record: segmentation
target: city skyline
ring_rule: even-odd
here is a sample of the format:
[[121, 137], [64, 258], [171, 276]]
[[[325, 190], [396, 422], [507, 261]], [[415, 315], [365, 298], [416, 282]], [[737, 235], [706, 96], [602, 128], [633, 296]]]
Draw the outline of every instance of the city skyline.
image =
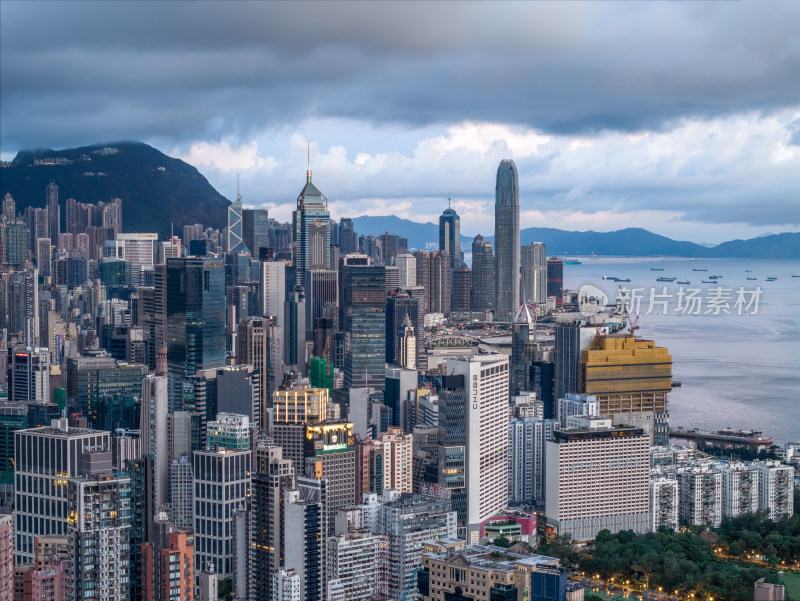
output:
[[[673, 238], [709, 243], [800, 228], [794, 192], [800, 188], [800, 98], [795, 87], [800, 63], [788, 50], [799, 7], [784, 1], [765, 12], [754, 2], [733, 3], [515, 4], [442, 5], [426, 9], [425, 27], [418, 27], [420, 7], [393, 3], [367, 7], [349, 4], [241, 4], [231, 12], [223, 4], [11, 3], [2, 4], [2, 95], [0, 157], [9, 161], [20, 148], [73, 146], [124, 139], [144, 140], [197, 166], [218, 190], [232, 197], [237, 171], [241, 173], [244, 205], [267, 209], [278, 219], [289, 220], [298, 178], [311, 153], [311, 166], [329, 194], [332, 216], [396, 214], [435, 222], [449, 195], [461, 216], [463, 233], [475, 235], [490, 218], [492, 169], [502, 158], [514, 159], [520, 171], [521, 228], [544, 224], [562, 229], [607, 231], [636, 225]], [[311, 29], [309, 45], [297, 48], [294, 33]], [[160, 23], [142, 39], [138, 27], [155, 21]], [[516, 94], [491, 94], [514, 82]], [[129, 65], [124, 79], [116, 80], [120, 61]], [[505, 35], [525, 27], [526, 35]], [[180, 32], [199, 31], [188, 39]]]

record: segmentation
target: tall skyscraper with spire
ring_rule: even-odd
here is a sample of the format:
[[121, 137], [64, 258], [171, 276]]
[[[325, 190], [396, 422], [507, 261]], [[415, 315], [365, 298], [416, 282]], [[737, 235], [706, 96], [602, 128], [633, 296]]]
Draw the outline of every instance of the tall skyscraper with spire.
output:
[[440, 217], [439, 224], [439, 250], [450, 254], [451, 260], [451, 267], [455, 269], [461, 267], [462, 263], [460, 247], [460, 217], [452, 207], [448, 198], [448, 207]]
[[510, 320], [519, 304], [520, 270], [520, 246], [519, 193], [518, 172], [513, 160], [507, 159], [500, 162], [497, 172], [496, 185], [495, 231], [496, 283], [496, 297], [497, 317], [501, 320]]
[[242, 205], [242, 197], [239, 191], [239, 177], [237, 173], [237, 188], [236, 199], [228, 208], [227, 250], [230, 252], [249, 252], [243, 240]]
[[47, 186], [46, 193], [46, 205], [48, 213], [48, 230], [52, 245], [57, 247], [58, 239], [58, 235], [60, 231], [60, 210], [58, 196], [58, 187], [53, 181]]
[[293, 232], [295, 248], [295, 268], [296, 285], [306, 286], [305, 278], [308, 271], [312, 269], [331, 269], [330, 250], [330, 214], [327, 207], [327, 199], [312, 182], [312, 173], [309, 166], [307, 173], [307, 181], [305, 185], [297, 199], [297, 207], [293, 214]]

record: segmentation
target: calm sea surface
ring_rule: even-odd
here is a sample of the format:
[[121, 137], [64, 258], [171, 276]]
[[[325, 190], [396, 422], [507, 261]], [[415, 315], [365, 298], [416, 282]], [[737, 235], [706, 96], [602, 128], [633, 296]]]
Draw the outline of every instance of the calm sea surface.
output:
[[[668, 258], [599, 258], [595, 260], [583, 259], [582, 265], [564, 265], [564, 286], [576, 290], [588, 283], [605, 291], [613, 302], [619, 285], [640, 290], [643, 297], [639, 312], [639, 335], [669, 349], [673, 359], [673, 379], [682, 382], [682, 387], [673, 389], [669, 403], [671, 425], [706, 429], [735, 428], [759, 430], [774, 438], [776, 445], [800, 438], [800, 276], [800, 262], [746, 259], [706, 259], [698, 261]], [[720, 305], [728, 304], [731, 314], [708, 314], [708, 299], [716, 285], [700, 283], [711, 275], [720, 275], [719, 284], [731, 297], [719, 301]], [[701, 289], [695, 295], [702, 300], [701, 313], [696, 315], [678, 311], [678, 289]], [[753, 314], [753, 306], [741, 315], [736, 314], [737, 289], [744, 288], [744, 302], [752, 301], [752, 290], [761, 287], [757, 313]], [[660, 296], [665, 286], [668, 297], [659, 297], [667, 302], [665, 313], [663, 301], [656, 303], [650, 312], [651, 287]], [[630, 284], [601, 279], [605, 275], [631, 279]], [[656, 282], [661, 276], [678, 278], [672, 283]], [[691, 285], [678, 285], [676, 281], [690, 281]], [[777, 277], [776, 281], [765, 281], [768, 276]]]

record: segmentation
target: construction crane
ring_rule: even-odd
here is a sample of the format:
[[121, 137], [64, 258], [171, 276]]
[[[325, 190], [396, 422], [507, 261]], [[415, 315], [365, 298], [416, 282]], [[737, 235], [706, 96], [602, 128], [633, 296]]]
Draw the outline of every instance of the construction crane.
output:
[[407, 601], [408, 597], [410, 593], [418, 571], [419, 571], [420, 567], [418, 567], [413, 570], [412, 574], [407, 583], [403, 592], [401, 599], [401, 601]]

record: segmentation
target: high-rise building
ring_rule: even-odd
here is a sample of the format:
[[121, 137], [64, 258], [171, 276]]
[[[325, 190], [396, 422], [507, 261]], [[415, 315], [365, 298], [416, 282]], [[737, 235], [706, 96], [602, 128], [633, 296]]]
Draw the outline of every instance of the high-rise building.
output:
[[84, 448], [109, 448], [110, 443], [109, 432], [68, 427], [66, 417], [54, 422], [53, 426], [15, 431], [15, 466], [17, 478], [23, 478], [30, 486], [15, 488], [15, 545], [15, 563], [24, 563], [34, 560], [34, 537], [49, 534], [67, 535], [68, 499], [64, 492], [69, 478], [80, 476], [80, 461]]
[[759, 498], [759, 475], [756, 466], [741, 462], [721, 463], [719, 467], [722, 474], [722, 512], [724, 517], [736, 517], [750, 513], [758, 512]]
[[[259, 445], [254, 452], [252, 478], [250, 541], [250, 558], [249, 599], [272, 599], [281, 597], [274, 588], [273, 576], [282, 568], [286, 530], [284, 526], [284, 499], [286, 491], [294, 488], [295, 471], [291, 460], [284, 459], [281, 447]], [[289, 537], [295, 536], [290, 523]]]
[[496, 304], [498, 319], [509, 321], [519, 304], [520, 236], [520, 226], [519, 183], [517, 169], [513, 160], [502, 160], [498, 166], [496, 184], [495, 225], [496, 280]]
[[156, 476], [154, 490], [156, 507], [160, 510], [168, 502], [170, 489], [169, 472], [171, 463], [169, 450], [168, 421], [169, 402], [166, 347], [162, 347], [158, 352], [157, 369], [154, 374], [149, 374], [143, 378], [142, 383], [140, 430], [140, 438], [142, 442], [142, 453], [148, 453], [154, 455]]
[[520, 303], [524, 302], [536, 304], [542, 304], [546, 302], [547, 292], [547, 263], [545, 246], [544, 242], [533, 242], [528, 246], [521, 246], [521, 282]]
[[326, 556], [329, 599], [335, 598], [345, 601], [365, 601], [369, 599], [388, 598], [388, 536], [373, 533], [368, 527], [335, 534], [327, 539]]
[[449, 204], [439, 219], [439, 250], [448, 253], [451, 258], [451, 265], [455, 268], [461, 267], [462, 263], [460, 244], [460, 218], [455, 210]]
[[258, 378], [260, 382], [260, 394], [259, 403], [262, 422], [256, 425], [262, 429], [267, 429], [264, 420], [267, 409], [271, 402], [271, 394], [276, 384], [271, 368], [270, 337], [270, 319], [261, 317], [250, 317], [239, 320], [236, 357], [239, 363], [252, 365], [258, 372]]
[[326, 597], [327, 584], [325, 557], [328, 536], [326, 480], [316, 480], [299, 476], [297, 480], [297, 489], [286, 491], [284, 502], [284, 524], [291, 527], [291, 536], [285, 537], [284, 558], [285, 567], [295, 571], [299, 578], [301, 598], [307, 601], [323, 601]]
[[15, 201], [10, 193], [6, 193], [3, 200], [2, 207], [2, 216], [5, 221], [9, 223], [15, 221], [17, 216], [16, 209]]
[[67, 536], [70, 547], [70, 571], [68, 581], [69, 598], [75, 599], [125, 601], [130, 600], [130, 534], [132, 512], [131, 481], [129, 477], [113, 473], [111, 462], [111, 453], [107, 446], [103, 449], [83, 449], [80, 455], [81, 470], [78, 475], [67, 480]]
[[650, 478], [650, 498], [651, 530], [656, 533], [662, 526], [677, 531], [679, 526], [679, 502], [678, 481], [673, 477], [662, 475]]
[[216, 420], [208, 422], [207, 429], [207, 448], [212, 449], [223, 448], [231, 450], [246, 450], [250, 449], [251, 428], [249, 416], [245, 415], [225, 412], [219, 412], [217, 416]]
[[387, 432], [381, 433], [378, 439], [378, 445], [382, 451], [383, 490], [394, 489], [401, 493], [412, 493], [412, 462], [413, 440], [412, 434], [404, 434], [401, 427], [389, 427]]
[[[109, 430], [117, 427], [136, 428], [140, 425], [140, 401], [142, 393], [142, 379], [149, 373], [146, 365], [117, 362], [114, 358], [103, 352], [91, 356], [71, 357], [67, 358], [67, 399], [87, 418], [89, 426]], [[123, 407], [124, 415], [117, 412]]]
[[242, 230], [243, 242], [253, 257], [258, 257], [259, 249], [269, 247], [269, 222], [268, 211], [265, 209], [242, 209]]
[[319, 269], [309, 270], [306, 276], [307, 284], [305, 288], [306, 307], [305, 322], [307, 331], [313, 329], [316, 319], [326, 316], [326, 311], [335, 310], [338, 305], [338, 274], [336, 270]]
[[[415, 340], [420, 340], [423, 332], [422, 323], [422, 316], [419, 310], [419, 299], [413, 298], [406, 292], [397, 290], [390, 293], [386, 299], [386, 356], [385, 360], [387, 364], [399, 364], [402, 357], [401, 348], [402, 340], [407, 337], [406, 320], [412, 329]], [[414, 352], [414, 367], [404, 366], [410, 369], [415, 369], [418, 361], [417, 348]]]
[[681, 522], [693, 525], [709, 525], [715, 528], [720, 526], [722, 519], [722, 475], [712, 464], [704, 464], [679, 468], [677, 474], [679, 486], [679, 517]]
[[[576, 422], [576, 429], [554, 430], [552, 441], [546, 442], [546, 523], [560, 534], [570, 534], [575, 541], [593, 540], [599, 531], [605, 529], [615, 532], [626, 530], [642, 533], [650, 532], [649, 479], [649, 440], [641, 428], [611, 427], [611, 420], [592, 418], [573, 418]], [[593, 461], [586, 461], [585, 457], [592, 457]]]
[[672, 359], [667, 348], [657, 346], [653, 340], [636, 339], [631, 335], [596, 335], [590, 346], [580, 350], [579, 383], [580, 392], [595, 395], [599, 403], [599, 415], [611, 417], [614, 423], [623, 423], [644, 428], [655, 445], [669, 445], [668, 407], [668, 395], [671, 390], [672, 376]]
[[229, 578], [234, 574], [233, 551], [234, 539], [232, 530], [235, 509], [246, 507], [250, 493], [251, 451], [247, 450], [234, 451], [223, 448], [212, 450], [195, 451], [193, 455], [194, 488], [198, 493], [195, 498], [194, 530], [195, 534], [195, 563], [199, 566], [205, 566], [210, 562], [214, 567], [214, 571], [221, 578]]
[[226, 321], [225, 306], [224, 275], [222, 260], [214, 258], [191, 257], [167, 260], [167, 304], [166, 308], [168, 341], [167, 349], [170, 392], [170, 410], [182, 409], [183, 385], [184, 379], [195, 375], [197, 370], [224, 367], [226, 355], [225, 326]]
[[330, 214], [327, 207], [327, 199], [312, 182], [311, 169], [307, 173], [307, 182], [297, 199], [297, 207], [293, 214], [293, 239], [295, 246], [295, 284], [301, 286], [305, 285], [306, 272], [311, 269], [330, 269]]
[[793, 479], [793, 467], [775, 460], [755, 463], [758, 472], [759, 484], [759, 511], [766, 512], [770, 519], [777, 521], [784, 517], [791, 516], [794, 512]]
[[354, 228], [353, 222], [351, 218], [343, 217], [339, 223], [339, 243], [341, 256], [345, 256], [352, 253], [358, 252], [359, 247], [358, 240], [358, 235]]
[[545, 499], [545, 443], [552, 439], [556, 420], [533, 417], [513, 417], [509, 422], [509, 503], [518, 504], [525, 504], [542, 503]]
[[447, 538], [455, 538], [457, 534], [457, 521], [456, 514], [452, 509], [450, 501], [425, 499], [418, 495], [402, 495], [399, 499], [383, 504], [380, 509], [378, 533], [389, 537], [388, 599], [401, 599], [413, 577], [422, 565], [423, 541]]
[[[581, 352], [590, 346], [597, 335], [605, 330], [575, 322], [576, 323], [557, 323], [555, 327], [554, 370], [554, 399], [555, 403], [569, 393], [577, 393], [581, 392], [579, 377], [580, 368]], [[555, 418], [557, 414], [556, 407], [552, 407], [552, 414]]]
[[547, 262], [547, 298], [554, 297], [556, 307], [561, 307], [563, 303], [563, 261], [557, 257], [551, 257]]
[[58, 196], [58, 187], [53, 181], [46, 187], [46, 207], [48, 215], [48, 227], [49, 235], [52, 245], [56, 246], [58, 242], [58, 235], [61, 231], [60, 224], [60, 208]]
[[467, 528], [469, 539], [475, 542], [479, 540], [481, 523], [493, 514], [506, 508], [508, 503], [508, 469], [509, 365], [508, 356], [500, 354], [464, 356], [463, 358], [447, 360], [447, 374], [461, 378], [460, 391], [456, 391], [461, 402], [443, 406], [440, 395], [440, 445], [447, 445], [446, 437], [441, 436], [444, 430], [448, 435], [463, 432], [466, 507], [463, 526]]
[[495, 258], [493, 253], [491, 241], [485, 240], [480, 234], [473, 239], [472, 250], [471, 299], [470, 304], [471, 310], [480, 312], [494, 310], [496, 306], [496, 273]]
[[50, 398], [49, 382], [50, 378], [50, 354], [48, 348], [24, 347], [20, 346], [9, 353], [8, 370], [8, 400], [18, 402], [48, 402]]
[[194, 597], [194, 553], [192, 534], [179, 531], [170, 523], [162, 521], [157, 524], [160, 528], [156, 541], [145, 543], [143, 547], [143, 579], [145, 583], [143, 587], [143, 601], [192, 601]]
[[181, 457], [172, 461], [170, 468], [170, 496], [171, 516], [177, 527], [181, 529], [191, 529], [193, 525], [194, 503], [192, 462], [190, 455], [182, 455]]
[[14, 568], [13, 553], [14, 549], [13, 540], [13, 516], [9, 513], [0, 513], [0, 600], [5, 601], [11, 601], [14, 597]]
[[237, 188], [236, 199], [228, 207], [227, 215], [228, 219], [227, 228], [227, 242], [226, 251], [236, 253], [249, 251], [243, 240], [242, 210], [242, 198], [238, 188], [238, 177], [237, 180]]
[[512, 342], [510, 388], [510, 393], [513, 395], [532, 390], [530, 379], [530, 369], [536, 358], [537, 349], [535, 340], [537, 315], [528, 304], [522, 304], [513, 317], [511, 326], [512, 332]]
[[345, 257], [345, 262], [340, 269], [342, 300], [342, 330], [345, 334], [344, 388], [372, 388], [376, 390], [384, 390], [384, 380], [386, 345], [386, 334], [385, 275], [383, 266], [350, 264], [349, 257]]
[[117, 235], [115, 239], [106, 242], [105, 255], [131, 261], [131, 278], [132, 284], [135, 288], [142, 284], [142, 270], [155, 264], [156, 254], [156, 245], [158, 241], [158, 233], [122, 233]]
[[416, 259], [414, 255], [407, 251], [398, 254], [395, 258], [395, 264], [398, 268], [399, 282], [398, 287], [405, 288], [411, 286], [416, 286]]
[[327, 533], [332, 534], [334, 530], [336, 513], [339, 508], [355, 503], [355, 445], [352, 423], [326, 423], [314, 425], [306, 425], [304, 446], [305, 468], [305, 476], [319, 480], [327, 478], [327, 502], [326, 515]]
[[452, 270], [452, 282], [451, 311], [469, 311], [471, 307], [471, 270], [467, 267], [460, 267]]

